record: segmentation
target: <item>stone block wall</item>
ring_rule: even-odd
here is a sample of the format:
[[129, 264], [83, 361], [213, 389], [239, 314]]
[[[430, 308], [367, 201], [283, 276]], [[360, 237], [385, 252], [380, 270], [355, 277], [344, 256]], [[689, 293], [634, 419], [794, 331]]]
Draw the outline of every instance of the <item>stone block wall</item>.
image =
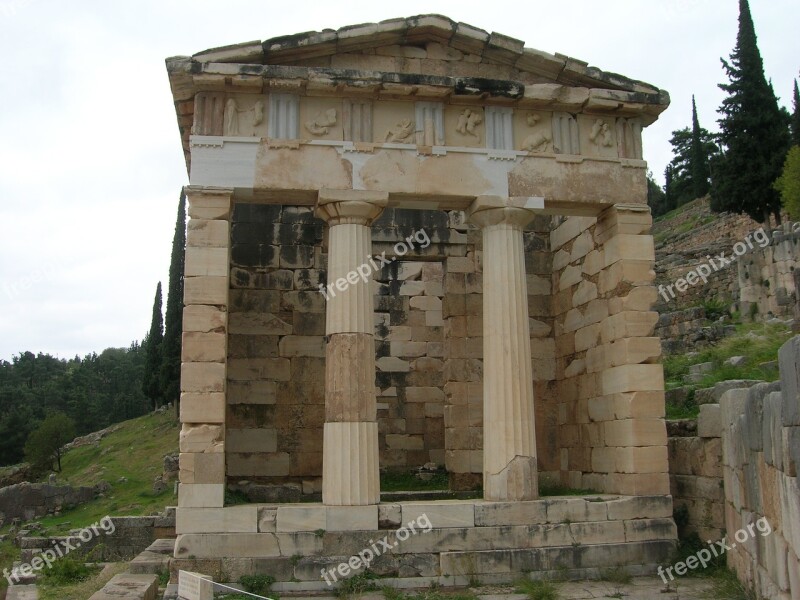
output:
[[[328, 230], [308, 206], [232, 203], [230, 190], [190, 191], [190, 220], [188, 229], [184, 336], [181, 456], [181, 506], [222, 506], [222, 484], [281, 484], [314, 493], [320, 486], [325, 394], [325, 297]], [[669, 491], [663, 387], [659, 342], [652, 332], [658, 315], [650, 309], [655, 300], [650, 210], [641, 205], [616, 205], [595, 218], [538, 216], [524, 233], [539, 472], [566, 485], [622, 494], [665, 494]], [[453, 489], [476, 488], [482, 480], [483, 274], [481, 231], [467, 224], [461, 211], [386, 209], [372, 226], [373, 244], [373, 279], [380, 466], [407, 469], [433, 462], [447, 467]]]
[[737, 280], [739, 307], [742, 314], [750, 314], [751, 308], [761, 317], [775, 316], [790, 317], [794, 316], [794, 307], [796, 299], [796, 291], [793, 273], [800, 261], [800, 223], [787, 222], [772, 232], [769, 246], [757, 247], [740, 258], [737, 264]]
[[722, 539], [724, 532], [724, 492], [723, 487], [721, 433], [718, 403], [701, 406], [698, 428], [680, 428], [684, 432], [693, 429], [700, 435], [671, 435], [668, 441], [670, 472], [670, 487], [676, 514], [683, 513], [683, 519], [676, 517], [680, 537], [685, 537], [690, 534], [697, 534], [702, 541]]
[[64, 510], [69, 509], [93, 500], [99, 491], [93, 487], [80, 487], [76, 488], [66, 485], [54, 485], [23, 482], [0, 488], [0, 525], [9, 524], [16, 519], [23, 521], [31, 521]]
[[38, 537], [24, 537], [20, 539], [21, 561], [28, 563], [43, 551], [60, 544], [61, 548], [71, 547], [76, 556], [90, 556], [95, 562], [130, 560], [145, 550], [155, 541], [161, 539], [175, 538], [176, 512], [174, 508], [167, 508], [162, 514], [138, 517], [110, 517], [113, 528], [106, 524], [98, 526], [99, 535], [88, 537], [85, 532], [82, 538], [77, 530], [70, 536]]
[[555, 378], [558, 382], [558, 426], [561, 482], [569, 486], [623, 494], [669, 494], [669, 484], [662, 367], [657, 362], [661, 354], [660, 342], [653, 332], [658, 316], [651, 308], [655, 301], [653, 240], [649, 233], [651, 220], [648, 208], [635, 205], [618, 205], [605, 211], [597, 218], [569, 217], [552, 230], [550, 238], [553, 255], [553, 314], [555, 318]]
[[781, 373], [780, 382], [757, 385], [749, 389], [737, 389], [726, 392], [720, 400], [725, 498], [725, 521], [728, 539], [736, 543], [728, 554], [728, 563], [747, 586], [755, 589], [759, 598], [776, 598], [787, 600], [800, 596], [800, 486], [798, 482], [798, 465], [800, 461], [800, 337], [795, 337], [784, 344], [779, 353]]

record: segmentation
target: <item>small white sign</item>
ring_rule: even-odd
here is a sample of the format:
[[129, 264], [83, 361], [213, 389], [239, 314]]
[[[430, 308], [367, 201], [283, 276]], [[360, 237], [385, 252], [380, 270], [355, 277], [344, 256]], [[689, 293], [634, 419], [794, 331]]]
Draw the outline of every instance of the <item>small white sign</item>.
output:
[[213, 600], [213, 582], [210, 576], [184, 571], [179, 571], [178, 584], [178, 596], [180, 600]]

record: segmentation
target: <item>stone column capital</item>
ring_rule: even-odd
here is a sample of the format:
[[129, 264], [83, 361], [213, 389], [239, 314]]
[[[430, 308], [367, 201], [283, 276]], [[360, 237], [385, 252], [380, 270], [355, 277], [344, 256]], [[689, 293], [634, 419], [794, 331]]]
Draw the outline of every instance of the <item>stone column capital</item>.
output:
[[473, 202], [467, 211], [468, 219], [481, 228], [501, 224], [507, 224], [521, 229], [531, 221], [539, 210], [544, 208], [543, 198], [535, 197], [522, 197], [478, 196]]
[[355, 224], [369, 226], [382, 212], [388, 202], [388, 192], [361, 190], [343, 190], [321, 189], [319, 192], [315, 215], [325, 221], [331, 226], [342, 224]]

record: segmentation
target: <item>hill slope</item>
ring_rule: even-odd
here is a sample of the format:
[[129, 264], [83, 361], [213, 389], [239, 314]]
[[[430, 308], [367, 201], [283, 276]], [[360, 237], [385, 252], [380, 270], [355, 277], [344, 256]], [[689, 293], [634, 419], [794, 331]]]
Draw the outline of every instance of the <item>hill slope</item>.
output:
[[151, 514], [177, 502], [172, 481], [167, 485], [168, 489], [159, 494], [153, 494], [153, 480], [162, 473], [164, 455], [178, 453], [179, 426], [173, 411], [154, 413], [117, 424], [112, 432], [96, 442], [69, 450], [62, 460], [63, 471], [57, 475], [57, 482], [76, 486], [94, 486], [105, 481], [112, 487], [100, 497], [91, 502], [64, 512], [58, 516], [47, 517], [39, 520], [49, 533], [56, 533], [89, 525], [106, 515], [131, 516]]

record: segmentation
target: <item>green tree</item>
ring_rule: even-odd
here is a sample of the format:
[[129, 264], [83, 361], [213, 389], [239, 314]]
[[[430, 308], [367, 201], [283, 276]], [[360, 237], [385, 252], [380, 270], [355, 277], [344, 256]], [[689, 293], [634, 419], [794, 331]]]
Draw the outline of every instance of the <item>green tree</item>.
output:
[[648, 171], [647, 176], [647, 203], [651, 210], [653, 217], [656, 217], [666, 213], [666, 194], [654, 179], [652, 172]]
[[[718, 150], [713, 135], [698, 124], [698, 129], [696, 137], [693, 129], [685, 128], [673, 131], [670, 141], [673, 153], [673, 158], [670, 163], [670, 187], [668, 192], [670, 204], [675, 208], [704, 195], [708, 190], [708, 178], [702, 174], [708, 172], [708, 163]], [[693, 166], [695, 162], [702, 162], [703, 166], [697, 169]], [[696, 176], [700, 177], [700, 182], [696, 186], [695, 181]], [[698, 194], [701, 189], [706, 192]]]
[[174, 402], [177, 409], [179, 400], [180, 384], [181, 345], [184, 285], [184, 274], [186, 231], [186, 197], [182, 190], [179, 202], [178, 212], [173, 240], [170, 266], [169, 271], [169, 287], [166, 307], [165, 328], [162, 350], [161, 381], [161, 388], [165, 402]]
[[775, 187], [779, 192], [785, 209], [793, 219], [800, 219], [800, 146], [796, 145], [792, 147], [787, 155], [782, 174], [775, 183]]
[[791, 120], [792, 138], [792, 143], [795, 145], [800, 145], [800, 92], [798, 89], [798, 85], [797, 80], [794, 81], [793, 96], [793, 111]]
[[667, 164], [664, 174], [665, 180], [664, 190], [665, 194], [664, 202], [665, 206], [664, 211], [665, 213], [669, 212], [677, 207], [677, 201], [674, 186], [674, 170], [671, 164]]
[[154, 409], [158, 407], [163, 396], [161, 386], [160, 370], [162, 361], [163, 328], [162, 305], [162, 293], [161, 282], [158, 282], [153, 306], [150, 330], [143, 344], [145, 351], [145, 361], [142, 385], [143, 392], [153, 403]]
[[43, 470], [48, 469], [52, 470], [54, 466], [57, 471], [61, 472], [62, 447], [75, 438], [75, 424], [73, 420], [62, 413], [53, 413], [46, 418], [29, 436], [25, 445], [25, 452], [26, 458], [34, 468]]
[[720, 140], [723, 152], [720, 161], [715, 161], [712, 186], [712, 209], [747, 214], [759, 222], [768, 223], [771, 214], [780, 222], [780, 197], [773, 185], [780, 174], [789, 144], [788, 115], [779, 108], [773, 88], [765, 76], [754, 27], [747, 0], [739, 0], [739, 25], [736, 45], [729, 61], [721, 60], [729, 81], [718, 86], [728, 94], [719, 109]]
[[[709, 155], [707, 143], [710, 137], [708, 133], [705, 129], [701, 128], [699, 123], [694, 94], [692, 97], [692, 132], [690, 148], [690, 172], [694, 198], [699, 198], [704, 196], [709, 192], [710, 186], [709, 161]], [[716, 145], [712, 151], [716, 151]]]

